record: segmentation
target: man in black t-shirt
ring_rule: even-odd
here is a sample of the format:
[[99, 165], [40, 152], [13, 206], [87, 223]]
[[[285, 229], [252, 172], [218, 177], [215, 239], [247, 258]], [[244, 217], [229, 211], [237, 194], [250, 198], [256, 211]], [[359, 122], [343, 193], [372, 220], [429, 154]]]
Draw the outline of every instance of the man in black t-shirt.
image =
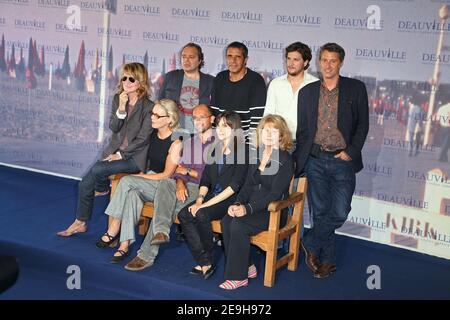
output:
[[265, 106], [267, 90], [266, 85], [262, 76], [247, 67], [248, 55], [248, 49], [242, 42], [232, 42], [227, 46], [226, 53], [226, 58], [228, 69], [217, 74], [216, 78], [214, 79], [211, 97], [211, 107], [214, 111], [216, 115], [221, 112], [226, 111], [235, 111], [240, 115], [242, 122], [242, 127], [248, 142], [248, 136], [256, 127], [263, 115]]

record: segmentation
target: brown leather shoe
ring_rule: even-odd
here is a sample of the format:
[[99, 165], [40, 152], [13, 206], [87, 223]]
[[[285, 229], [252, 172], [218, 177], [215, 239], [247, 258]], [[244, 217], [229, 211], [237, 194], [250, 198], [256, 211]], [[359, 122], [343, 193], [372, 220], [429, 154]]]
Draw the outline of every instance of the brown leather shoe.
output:
[[305, 256], [305, 262], [308, 267], [313, 273], [317, 271], [321, 265], [319, 260], [317, 256], [313, 253], [307, 250], [303, 243], [304, 242], [301, 242], [301, 246], [304, 252]]
[[158, 245], [169, 242], [169, 238], [166, 234], [159, 232], [157, 233], [156, 233], [150, 243], [152, 245]]
[[148, 262], [136, 256], [136, 257], [127, 264], [125, 265], [125, 269], [129, 270], [130, 271], [139, 271], [149, 267], [153, 265], [153, 262]]
[[314, 277], [317, 278], [321, 279], [330, 276], [330, 274], [336, 271], [337, 269], [335, 264], [327, 263], [325, 263], [321, 265], [318, 270], [314, 272]]

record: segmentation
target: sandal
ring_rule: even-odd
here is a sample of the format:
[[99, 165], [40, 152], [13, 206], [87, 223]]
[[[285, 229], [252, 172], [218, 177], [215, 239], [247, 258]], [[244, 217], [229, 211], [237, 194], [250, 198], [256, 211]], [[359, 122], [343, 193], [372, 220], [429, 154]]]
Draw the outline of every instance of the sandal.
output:
[[[112, 236], [107, 232], [105, 232], [103, 236], [96, 242], [96, 246], [99, 248], [113, 247], [117, 246], [118, 242], [117, 239], [118, 241], [119, 232], [117, 235], [113, 236]], [[109, 239], [108, 241], [104, 241], [102, 238], [105, 236]]]
[[124, 258], [128, 256], [129, 255], [129, 251], [120, 250], [120, 248], [117, 252], [121, 255], [117, 256], [113, 256], [110, 261], [110, 263], [118, 263], [124, 260]]
[[205, 272], [201, 272], [203, 273], [203, 277], [206, 281], [208, 279], [212, 276], [216, 269], [216, 266], [214, 265], [210, 265], [210, 266]]
[[[203, 272], [200, 266], [199, 265], [197, 266], [192, 267], [191, 272], [190, 270], [190, 274], [195, 275], [203, 275]], [[198, 267], [200, 268], [197, 268]]]

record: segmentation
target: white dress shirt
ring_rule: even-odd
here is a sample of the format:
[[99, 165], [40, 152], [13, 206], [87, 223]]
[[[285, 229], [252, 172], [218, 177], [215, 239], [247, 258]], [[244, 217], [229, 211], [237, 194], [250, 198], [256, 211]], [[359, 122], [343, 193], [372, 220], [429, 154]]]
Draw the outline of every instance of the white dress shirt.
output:
[[297, 123], [297, 110], [298, 108], [297, 103], [298, 91], [308, 84], [320, 80], [316, 77], [311, 75], [305, 71], [304, 74], [304, 79], [299, 88], [295, 93], [292, 91], [292, 87], [287, 78], [287, 74], [283, 75], [272, 80], [269, 85], [268, 89], [264, 116], [268, 114], [274, 114], [282, 116], [286, 121], [292, 137], [295, 141], [296, 137]]

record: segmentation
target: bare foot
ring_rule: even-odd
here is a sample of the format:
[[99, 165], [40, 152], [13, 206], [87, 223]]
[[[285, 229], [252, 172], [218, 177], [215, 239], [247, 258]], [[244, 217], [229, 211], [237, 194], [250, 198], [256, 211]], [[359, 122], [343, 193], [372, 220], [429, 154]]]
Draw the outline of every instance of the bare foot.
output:
[[66, 230], [58, 232], [57, 235], [63, 237], [69, 237], [76, 233], [80, 233], [88, 231], [87, 230], [87, 226], [86, 222], [75, 220]]

